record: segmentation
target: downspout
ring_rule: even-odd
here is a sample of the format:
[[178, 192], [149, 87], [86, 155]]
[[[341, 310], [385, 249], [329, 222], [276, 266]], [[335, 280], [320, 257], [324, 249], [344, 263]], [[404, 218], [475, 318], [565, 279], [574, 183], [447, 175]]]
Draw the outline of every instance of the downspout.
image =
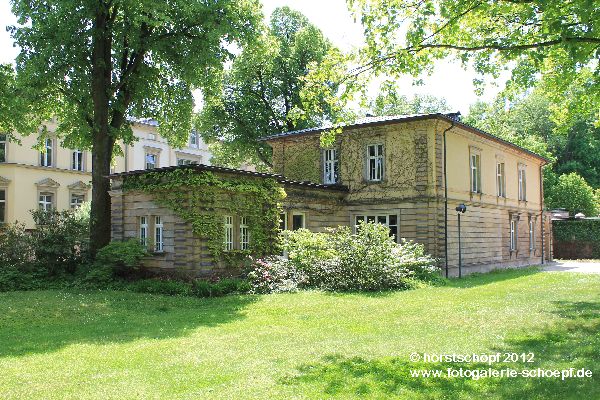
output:
[[445, 244], [444, 242], [445, 260], [445, 277], [448, 278], [449, 276], [448, 251], [448, 189], [447, 166], [447, 156], [446, 135], [448, 131], [452, 129], [455, 125], [454, 121], [452, 118], [451, 126], [443, 131], [443, 156], [444, 162], [443, 166], [444, 182], [444, 201], [445, 209], [444, 232]]
[[541, 219], [540, 217], [541, 223], [541, 237], [542, 239], [541, 244], [541, 264], [545, 264], [545, 240], [546, 240], [545, 236], [544, 227], [545, 223], [544, 212], [544, 208], [543, 185], [543, 164], [541, 164], [539, 168], [540, 174], [539, 172], [540, 186], [540, 205]]

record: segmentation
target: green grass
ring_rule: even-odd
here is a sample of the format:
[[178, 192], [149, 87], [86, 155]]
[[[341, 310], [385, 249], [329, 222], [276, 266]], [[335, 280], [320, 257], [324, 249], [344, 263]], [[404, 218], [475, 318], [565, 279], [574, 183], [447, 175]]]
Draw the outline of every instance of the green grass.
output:
[[[532, 269], [497, 273], [450, 282], [448, 286], [380, 294], [332, 294], [316, 292], [259, 296], [232, 296], [213, 299], [179, 298], [110, 291], [100, 292], [50, 291], [0, 293], [0, 398], [46, 399], [177, 398], [187, 399], [336, 398], [553, 399], [600, 398], [600, 275], [556, 273], [542, 273]], [[535, 352], [535, 363], [498, 364], [492, 367], [561, 369], [571, 367], [592, 369], [594, 377], [570, 380], [513, 378], [472, 380], [453, 378], [410, 378], [410, 368], [488, 368], [481, 364], [438, 364], [410, 363], [409, 353], [489, 353], [496, 352]]]

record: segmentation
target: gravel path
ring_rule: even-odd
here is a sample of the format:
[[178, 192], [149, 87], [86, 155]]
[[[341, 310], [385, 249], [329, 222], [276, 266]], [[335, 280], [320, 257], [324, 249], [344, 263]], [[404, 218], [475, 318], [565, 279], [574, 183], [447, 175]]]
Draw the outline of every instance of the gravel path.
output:
[[600, 274], [600, 260], [581, 261], [575, 260], [558, 260], [554, 262], [543, 267], [543, 271], [554, 272], [568, 272], [587, 273], [591, 273]]

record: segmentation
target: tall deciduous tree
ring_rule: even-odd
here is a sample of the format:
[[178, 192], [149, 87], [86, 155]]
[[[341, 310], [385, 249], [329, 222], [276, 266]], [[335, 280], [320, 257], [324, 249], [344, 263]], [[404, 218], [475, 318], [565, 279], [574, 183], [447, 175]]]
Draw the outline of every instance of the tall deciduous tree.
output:
[[560, 1], [533, 0], [347, 0], [350, 7], [360, 19], [365, 29], [366, 45], [362, 53], [362, 67], [356, 70], [355, 74], [367, 70], [396, 74], [410, 73], [415, 76], [433, 68], [432, 61], [454, 55], [465, 63], [471, 62], [477, 72], [486, 75], [498, 76], [502, 68], [512, 69], [511, 87], [531, 87], [540, 77], [544, 77], [558, 99], [573, 80], [578, 79], [582, 67], [587, 66], [594, 70], [585, 95], [585, 104], [596, 111], [596, 118], [600, 120], [598, 112], [600, 103], [600, 8], [597, 1], [583, 0]]
[[[304, 78], [311, 67], [320, 64], [329, 52], [334, 50], [331, 44], [317, 27], [310, 23], [304, 15], [287, 7], [274, 9], [267, 32], [253, 46], [245, 49], [234, 61], [230, 70], [225, 73], [223, 88], [218, 92], [205, 98], [205, 104], [198, 118], [198, 126], [207, 141], [216, 142], [218, 146], [212, 148], [216, 151], [215, 163], [236, 166], [245, 161], [270, 165], [269, 147], [257, 139], [275, 133], [314, 126], [331, 117], [332, 111], [324, 101], [318, 101], [316, 107], [308, 106], [299, 95], [305, 84]], [[327, 91], [335, 90], [328, 86]]]
[[[45, 119], [53, 115], [59, 121], [56, 133], [67, 146], [92, 149], [92, 181], [91, 238], [93, 251], [105, 245], [110, 241], [110, 204], [108, 176], [112, 159], [119, 142], [129, 143], [133, 140], [129, 117], [152, 117], [158, 119], [160, 133], [176, 145], [183, 144], [189, 135], [193, 107], [192, 88], [214, 86], [223, 64], [229, 57], [228, 45], [253, 36], [261, 18], [259, 5], [256, 0], [175, 0], [167, 2], [159, 0], [12, 0], [13, 11], [18, 18], [18, 25], [10, 30], [21, 51], [16, 60], [16, 95], [26, 103], [25, 112], [30, 127], [43, 125]], [[34, 131], [14, 121], [9, 127], [27, 135]]]
[[409, 99], [406, 95], [401, 94], [400, 89], [395, 82], [388, 81], [381, 83], [377, 96], [368, 103], [368, 112], [376, 116], [387, 116], [413, 114], [428, 113], [442, 113], [449, 112], [450, 109], [445, 99], [429, 95], [416, 95]]

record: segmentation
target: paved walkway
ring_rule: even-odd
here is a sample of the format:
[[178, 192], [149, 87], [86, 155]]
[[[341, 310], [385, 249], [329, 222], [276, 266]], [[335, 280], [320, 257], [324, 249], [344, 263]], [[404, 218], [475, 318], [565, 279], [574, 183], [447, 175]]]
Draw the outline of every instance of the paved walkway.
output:
[[548, 265], [542, 268], [544, 271], [555, 272], [568, 272], [589, 273], [593, 273], [600, 274], [600, 260], [587, 262], [588, 261], [564, 260], [560, 260]]

